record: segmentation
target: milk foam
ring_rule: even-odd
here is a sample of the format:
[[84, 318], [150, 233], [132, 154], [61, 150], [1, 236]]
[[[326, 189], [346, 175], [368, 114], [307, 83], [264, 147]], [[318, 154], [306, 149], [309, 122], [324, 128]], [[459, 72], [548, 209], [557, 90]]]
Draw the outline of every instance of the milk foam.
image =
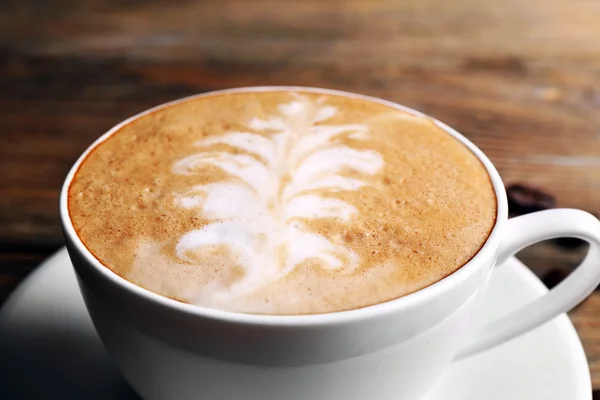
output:
[[354, 309], [391, 300], [421, 289], [456, 271], [478, 252], [496, 222], [496, 197], [485, 168], [471, 151], [429, 119], [366, 99], [309, 90], [275, 90], [212, 94], [178, 102], [149, 112], [122, 127], [87, 154], [69, 187], [68, 208], [74, 228], [86, 247], [108, 268], [134, 284], [164, 296], [191, 304], [244, 313], [282, 315], [314, 314]]
[[[361, 124], [329, 124], [325, 122], [337, 114], [337, 108], [299, 94], [294, 94], [293, 101], [277, 106], [278, 113], [266, 119], [254, 118], [247, 122], [248, 132], [230, 132], [198, 141], [195, 145], [200, 151], [174, 163], [172, 170], [175, 174], [192, 176], [198, 171], [210, 166], [219, 168], [229, 176], [228, 181], [197, 185], [175, 196], [175, 203], [182, 208], [197, 210], [199, 218], [212, 221], [198, 229], [187, 232], [177, 241], [176, 254], [184, 262], [194, 263], [193, 252], [207, 246], [225, 246], [227, 250], [221, 256], [225, 262], [243, 269], [243, 277], [227, 287], [209, 287], [220, 302], [250, 293], [287, 275], [302, 263], [308, 261], [317, 262], [320, 268], [347, 273], [359, 266], [359, 257], [353, 250], [309, 229], [304, 221], [328, 219], [350, 222], [357, 211], [355, 206], [338, 198], [328, 197], [327, 192], [354, 191], [366, 185], [366, 178], [379, 172], [384, 164], [383, 156], [375, 150], [356, 149], [336, 142], [336, 138], [343, 136], [358, 140], [369, 138], [369, 127]], [[354, 177], [345, 176], [344, 171], [352, 170]], [[229, 146], [236, 152], [227, 151]]]

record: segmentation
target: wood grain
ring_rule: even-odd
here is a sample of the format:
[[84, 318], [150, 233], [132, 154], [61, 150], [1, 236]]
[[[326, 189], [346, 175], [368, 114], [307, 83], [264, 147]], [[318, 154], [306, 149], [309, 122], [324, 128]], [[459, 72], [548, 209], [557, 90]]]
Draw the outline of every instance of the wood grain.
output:
[[[285, 84], [328, 87], [364, 93], [403, 103], [437, 117], [465, 134], [489, 155], [506, 182], [525, 181], [545, 186], [557, 197], [559, 205], [600, 213], [600, 2], [594, 0], [477, 1], [473, 0], [438, 1], [378, 0], [280, 2], [263, 0], [253, 1], [73, 1], [6, 0], [0, 4], [0, 270], [0, 303], [23, 277], [63, 244], [57, 214], [57, 199], [62, 180], [77, 157], [95, 138], [123, 119], [158, 103], [209, 90], [240, 86]], [[600, 294], [596, 294], [571, 314], [584, 343], [592, 369], [594, 388], [600, 388]], [[551, 269], [571, 270], [583, 256], [585, 250], [567, 251], [545, 242], [525, 250], [519, 255], [540, 276]]]

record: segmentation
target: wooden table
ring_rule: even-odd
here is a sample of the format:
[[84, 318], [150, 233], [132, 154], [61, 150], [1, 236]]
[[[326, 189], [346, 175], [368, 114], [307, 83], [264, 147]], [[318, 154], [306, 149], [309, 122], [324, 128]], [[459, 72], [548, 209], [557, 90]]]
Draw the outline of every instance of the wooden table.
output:
[[[498, 0], [412, 1], [408, 0], [354, 1], [144, 1], [110, 2], [106, 0], [62, 1], [4, 0], [0, 7], [0, 303], [37, 264], [63, 245], [57, 214], [57, 199], [62, 180], [75, 159], [95, 138], [122, 119], [159, 103], [208, 90], [251, 85], [302, 85], [327, 87], [360, 92], [396, 101], [438, 117], [468, 136], [488, 154], [506, 181], [525, 181], [543, 185], [556, 195], [559, 205], [600, 212], [600, 2], [594, 0]], [[570, 314], [582, 338], [591, 367], [594, 388], [600, 388], [600, 291]], [[549, 269], [570, 270], [583, 257], [584, 249], [567, 251], [546, 243], [534, 246], [519, 254], [542, 277]]]

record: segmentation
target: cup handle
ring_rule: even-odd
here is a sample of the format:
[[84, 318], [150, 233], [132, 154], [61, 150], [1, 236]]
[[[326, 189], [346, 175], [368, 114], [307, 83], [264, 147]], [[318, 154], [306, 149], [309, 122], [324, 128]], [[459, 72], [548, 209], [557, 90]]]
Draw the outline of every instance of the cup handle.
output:
[[504, 227], [496, 265], [500, 266], [518, 251], [525, 247], [540, 241], [560, 237], [573, 237], [582, 239], [590, 243], [589, 251], [582, 263], [562, 282], [540, 298], [503, 317], [476, 329], [467, 338], [454, 360], [461, 359], [498, 345], [541, 325], [558, 315], [568, 311], [585, 299], [600, 283], [600, 221], [592, 215], [584, 211], [572, 209], [552, 209], [509, 219]]

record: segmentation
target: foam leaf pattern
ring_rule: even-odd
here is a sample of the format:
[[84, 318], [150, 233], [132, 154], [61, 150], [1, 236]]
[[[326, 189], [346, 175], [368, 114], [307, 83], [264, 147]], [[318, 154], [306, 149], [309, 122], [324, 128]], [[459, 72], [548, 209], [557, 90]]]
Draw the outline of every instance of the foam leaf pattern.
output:
[[[173, 173], [192, 176], [208, 166], [219, 168], [232, 178], [227, 181], [197, 185], [175, 196], [176, 204], [186, 209], [197, 209], [200, 217], [211, 222], [199, 229], [188, 232], [179, 239], [176, 252], [180, 260], [195, 263], [194, 252], [206, 246], [226, 246], [228, 260], [243, 271], [243, 276], [219, 295], [243, 296], [285, 276], [305, 261], [316, 262], [322, 269], [347, 273], [353, 271], [359, 264], [359, 256], [350, 248], [309, 230], [305, 223], [310, 220], [331, 219], [344, 223], [351, 221], [357, 211], [354, 205], [326, 194], [344, 191], [354, 191], [368, 184], [364, 179], [379, 172], [384, 162], [380, 153], [372, 150], [356, 149], [340, 143], [340, 138], [365, 139], [369, 134], [368, 126], [360, 124], [326, 124], [338, 111], [334, 106], [324, 104], [323, 98], [315, 100], [297, 93], [289, 103], [279, 105], [277, 113], [266, 119], [252, 118], [247, 124], [248, 132], [228, 132], [217, 137], [210, 137], [196, 142], [200, 152], [184, 158], [173, 165]], [[350, 170], [353, 176], [347, 176]]]

